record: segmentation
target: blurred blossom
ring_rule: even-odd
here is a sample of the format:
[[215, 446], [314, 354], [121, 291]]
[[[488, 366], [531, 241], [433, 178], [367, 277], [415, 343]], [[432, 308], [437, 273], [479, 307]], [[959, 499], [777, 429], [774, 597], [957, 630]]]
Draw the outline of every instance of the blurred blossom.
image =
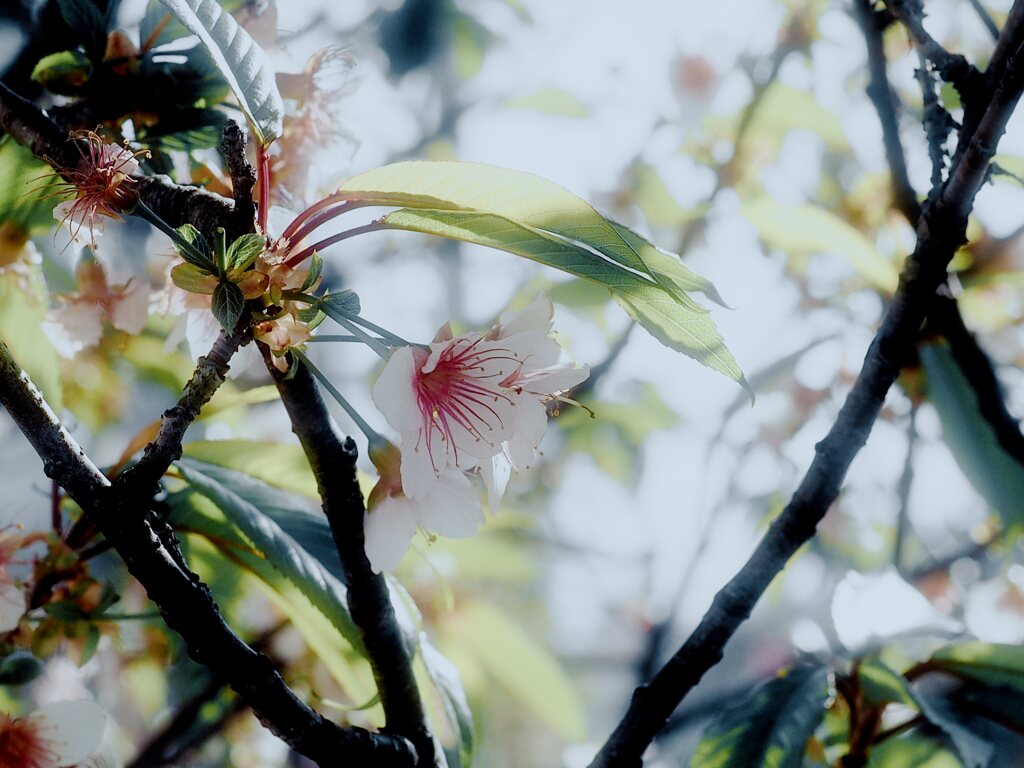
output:
[[866, 575], [850, 571], [837, 586], [832, 601], [832, 617], [837, 635], [845, 647], [854, 653], [865, 651], [873, 644], [893, 640], [899, 636], [922, 635], [937, 635], [944, 636], [963, 632], [963, 625], [939, 611], [917, 590], [890, 568], [882, 573]]
[[98, 705], [88, 700], [55, 702], [42, 707], [26, 717], [14, 718], [0, 713], [0, 765], [12, 768], [58, 768], [75, 765], [82, 762], [96, 751], [102, 739], [106, 722], [106, 715]]
[[104, 318], [116, 329], [133, 335], [141, 332], [148, 319], [150, 298], [148, 285], [130, 279], [126, 285], [108, 286], [104, 267], [90, 255], [81, 260], [75, 270], [79, 290], [61, 297], [61, 306], [49, 312], [42, 328], [60, 355], [71, 358], [83, 349], [97, 345], [102, 337]]

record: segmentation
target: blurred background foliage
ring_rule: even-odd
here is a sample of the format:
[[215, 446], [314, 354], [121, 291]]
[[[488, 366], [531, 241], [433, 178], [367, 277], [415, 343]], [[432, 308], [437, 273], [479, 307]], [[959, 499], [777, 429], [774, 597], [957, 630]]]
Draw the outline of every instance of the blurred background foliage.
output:
[[[894, 206], [878, 120], [868, 98], [864, 38], [846, 3], [799, 0], [571, 4], [522, 0], [357, 2], [232, 0], [222, 4], [271, 55], [287, 110], [284, 133], [274, 148], [274, 203], [298, 210], [354, 172], [408, 158], [479, 160], [538, 173], [591, 200], [601, 211], [674, 250], [715, 283], [731, 309], [714, 316], [758, 398], [674, 355], [632, 327], [604, 290], [480, 248], [404, 235], [377, 236], [325, 252], [327, 283], [358, 291], [366, 315], [408, 338], [427, 340], [447, 318], [459, 329], [485, 326], [502, 310], [549, 290], [562, 342], [594, 372], [577, 397], [585, 408], [562, 405], [535, 471], [516, 480], [504, 507], [477, 539], [418, 541], [391, 583], [406, 632], [428, 636], [417, 671], [449, 758], [489, 766], [583, 765], [617, 720], [631, 690], [671, 655], [792, 491], [848, 391], [914, 235]], [[1024, 466], [994, 432], [947, 330], [930, 328], [818, 535], [792, 563], [660, 740], [648, 765], [752, 765], [776, 748], [788, 765], [835, 765], [873, 716], [880, 741], [868, 751], [871, 766], [1017, 765], [1023, 755], [1024, 565], [1018, 539], [1024, 512]], [[197, 423], [161, 505], [235, 627], [279, 662], [291, 686], [340, 721], [377, 726], [382, 715], [343, 604], [313, 583], [338, 567], [315, 501], [315, 484], [264, 373], [244, 359]], [[87, 686], [117, 722], [116, 754], [135, 765], [300, 765], [212, 675], [190, 661], [115, 560], [77, 522], [63, 541], [47, 533], [54, 502], [33, 455], [8, 422], [0, 420], [0, 505], [5, 523], [42, 531], [36, 572], [65, 574], [38, 598], [5, 650], [28, 649], [47, 662], [41, 671], [17, 653], [0, 665], [1, 701], [8, 709]], [[155, 1], [23, 0], [0, 8], [3, 81], [70, 129], [93, 129], [150, 151], [145, 169], [224, 193], [230, 188], [216, 147], [225, 118], [240, 118], [211, 59]], [[107, 327], [98, 345], [63, 358], [41, 330], [57, 294], [73, 290], [78, 249], [53, 227], [53, 176], [25, 150], [6, 139], [0, 152], [0, 335], [93, 456], [115, 468], [141, 446], [192, 371], [189, 349], [171, 332], [176, 317], [155, 313], [138, 337]], [[994, 364], [1012, 415], [1024, 410], [1021, 285], [1024, 130], [1016, 117], [1000, 150], [999, 172], [982, 192], [949, 286], [967, 323]], [[891, 24], [883, 36], [912, 183], [924, 194], [931, 175], [913, 54], [904, 29]], [[114, 285], [136, 280], [162, 290], [172, 249], [138, 221], [110, 227], [96, 251]], [[944, 44], [983, 66], [993, 43], [972, 2], [928, 0], [928, 28]], [[314, 357], [363, 414], [373, 414], [368, 387], [378, 362], [364, 351], [318, 345]], [[282, 566], [295, 540], [314, 558]], [[1000, 24], [1008, 3], [991, 2], [984, 9]], [[959, 116], [955, 92], [941, 90], [945, 106]]]

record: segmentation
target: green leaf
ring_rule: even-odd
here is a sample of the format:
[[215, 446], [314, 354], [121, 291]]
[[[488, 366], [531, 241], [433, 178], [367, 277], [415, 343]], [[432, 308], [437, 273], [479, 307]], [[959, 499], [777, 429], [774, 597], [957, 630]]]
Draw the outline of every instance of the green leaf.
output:
[[667, 284], [685, 293], [693, 291], [701, 292], [709, 299], [723, 307], [727, 306], [712, 282], [695, 274], [684, 265], [678, 255], [659, 248], [631, 229], [615, 222], [611, 222], [617, 233], [640, 255], [656, 277], [660, 277], [663, 286]]
[[340, 292], [327, 294], [323, 296], [320, 302], [320, 307], [325, 314], [332, 317], [336, 315], [346, 316], [349, 315], [358, 315], [361, 309], [358, 295], [351, 290], [347, 289]]
[[962, 768], [962, 763], [952, 754], [934, 739], [916, 732], [912, 732], [897, 738], [890, 738], [871, 748], [869, 755], [868, 768]]
[[69, 28], [78, 38], [92, 59], [99, 60], [105, 51], [107, 35], [107, 24], [103, 14], [93, 0], [57, 0], [57, 4], [62, 15]]
[[243, 440], [190, 441], [183, 448], [184, 457], [236, 470], [259, 479], [270, 485], [312, 498], [318, 499], [317, 484], [302, 448], [296, 444], [272, 443]]
[[58, 354], [42, 330], [47, 314], [46, 294], [39, 265], [27, 265], [25, 276], [13, 270], [0, 271], [0, 338], [6, 343], [15, 359], [29, 375], [55, 413], [60, 413], [62, 408], [62, 391]]
[[942, 730], [949, 738], [964, 764], [965, 768], [986, 768], [994, 755], [994, 745], [977, 734], [954, 705], [943, 697], [924, 694], [920, 691], [916, 691], [916, 698], [919, 708], [928, 721]]
[[179, 288], [188, 292], [206, 295], [214, 294], [219, 284], [217, 277], [191, 263], [181, 263], [173, 267], [170, 274], [173, 283]]
[[325, 565], [297, 543], [263, 508], [270, 506], [283, 509], [282, 491], [273, 488], [252, 477], [230, 470], [211, 468], [187, 459], [178, 462], [177, 467], [190, 487], [212, 501], [245, 535], [287, 579], [298, 587], [309, 600], [331, 623], [353, 648], [362, 649], [362, 641], [348, 609], [345, 586]]
[[471, 212], [504, 218], [520, 226], [535, 229], [593, 249], [611, 262], [652, 278], [652, 274], [638, 253], [624, 241], [609, 221], [582, 199], [550, 181], [534, 175], [483, 164], [452, 161], [410, 161], [389, 165], [353, 177], [339, 187], [337, 191], [352, 200], [371, 204], [401, 206], [416, 209]]
[[255, 234], [246, 234], [232, 242], [227, 251], [227, 270], [230, 276], [238, 276], [250, 266], [263, 251], [266, 245], [265, 237]]
[[423, 636], [420, 640], [421, 657], [428, 675], [439, 694], [450, 726], [457, 739], [460, 768], [467, 768], [471, 764], [474, 747], [473, 722], [472, 715], [457, 668]]
[[749, 130], [750, 136], [770, 135], [783, 136], [791, 130], [798, 129], [810, 131], [822, 137], [827, 147], [837, 151], [848, 150], [848, 142], [840, 120], [836, 115], [821, 105], [810, 91], [793, 88], [776, 81], [769, 88], [754, 115]]
[[[52, 229], [54, 223], [53, 210], [60, 196], [55, 194], [63, 187], [61, 180], [47, 164], [32, 155], [31, 151], [9, 138], [1, 137], [0, 142], [0, 176], [3, 180], [0, 190], [0, 224], [5, 248], [17, 244], [18, 248], [31, 235]], [[0, 253], [0, 262], [4, 262], [6, 254]]]
[[759, 686], [745, 699], [726, 711], [706, 729], [690, 764], [692, 768], [798, 768], [802, 766], [807, 743], [823, 717], [829, 696], [829, 672], [825, 666], [802, 665], [793, 668], [784, 675]]
[[244, 296], [236, 284], [228, 282], [220, 282], [214, 290], [211, 306], [211, 310], [224, 329], [229, 332], [233, 332], [242, 314], [245, 304]]
[[895, 264], [881, 255], [866, 236], [838, 216], [824, 208], [812, 205], [786, 206], [766, 196], [742, 205], [741, 212], [757, 229], [761, 238], [770, 246], [778, 249], [790, 256], [804, 256], [816, 253], [836, 253], [845, 257], [868, 283], [888, 294], [894, 293], [898, 283], [899, 272]]
[[1019, 531], [1024, 524], [1024, 467], [1002, 447], [994, 430], [979, 408], [975, 391], [963, 373], [945, 342], [923, 344], [919, 349], [920, 360], [927, 377], [927, 395], [939, 415], [945, 441], [966, 476], [1007, 528]]
[[186, 223], [176, 230], [182, 238], [192, 246], [198, 254], [189, 249], [183, 247], [172, 239], [172, 243], [179, 254], [185, 261], [199, 268], [208, 274], [216, 272], [216, 266], [211, 256], [211, 247], [205, 238], [193, 225]]
[[314, 251], [309, 261], [309, 265], [306, 278], [301, 287], [299, 292], [305, 292], [314, 287], [321, 276], [323, 268], [323, 260], [319, 253]]
[[276, 83], [272, 65], [264, 52], [241, 26], [214, 0], [160, 0], [171, 10], [190, 32], [197, 36], [213, 57], [249, 121], [257, 142], [265, 148], [282, 134], [284, 106]]
[[875, 656], [864, 660], [859, 666], [858, 671], [860, 687], [863, 692], [868, 703], [872, 705], [881, 705], [889, 703], [899, 703], [917, 710], [917, 704], [909, 683], [905, 677], [892, 669]]
[[[356, 656], [356, 652], [345, 643], [339, 641], [337, 629], [282, 572], [261, 553], [253, 550], [251, 546], [208, 499], [191, 490], [184, 490], [168, 494], [168, 504], [171, 509], [170, 521], [176, 529], [203, 537], [208, 546], [196, 546], [196, 537], [186, 538], [192, 558], [201, 558], [215, 573], [237, 575], [239, 571], [248, 572], [267, 597], [288, 617], [304, 638], [317, 658], [322, 662], [341, 687], [357, 702], [366, 701], [377, 692], [367, 665]], [[208, 579], [213, 589], [217, 590], [217, 579]]]
[[953, 674], [963, 679], [974, 681], [990, 686], [1002, 686], [1012, 688], [1024, 694], [1024, 647], [1017, 645], [996, 644], [979, 642], [968, 642], [947, 646], [935, 652], [929, 661], [931, 666]]
[[473, 654], [481, 666], [496, 680], [536, 713], [547, 724], [568, 740], [579, 741], [584, 737], [585, 729], [582, 704], [567, 675], [547, 649], [524, 631], [519, 624], [494, 605], [478, 600], [467, 603], [447, 621], [445, 629], [451, 632], [452, 642]]
[[[636, 320], [659, 341], [746, 386], [742, 373], [705, 309], [681, 292], [670, 293], [654, 281], [609, 261], [598, 258], [588, 249], [529, 228], [499, 216], [458, 211], [401, 209], [385, 216], [380, 222], [386, 227], [427, 233], [504, 250], [594, 282], [610, 290], [616, 301]], [[676, 269], [668, 255], [662, 254], [666, 261], [656, 261], [656, 266], [667, 281], [683, 280], [687, 269]]]
[[31, 74], [31, 79], [39, 83], [45, 88], [53, 93], [64, 95], [77, 95], [92, 73], [92, 63], [86, 55], [79, 51], [62, 51], [44, 56], [36, 65]]
[[507, 101], [505, 107], [512, 109], [519, 109], [539, 112], [546, 115], [573, 117], [586, 117], [589, 111], [586, 105], [570, 93], [562, 90], [551, 88], [543, 88], [528, 95]]

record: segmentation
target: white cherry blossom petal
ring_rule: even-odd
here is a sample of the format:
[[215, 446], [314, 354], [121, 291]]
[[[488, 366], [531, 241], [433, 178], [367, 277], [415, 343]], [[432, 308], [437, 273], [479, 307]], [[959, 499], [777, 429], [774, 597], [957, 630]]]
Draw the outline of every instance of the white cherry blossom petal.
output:
[[383, 499], [371, 510], [366, 513], [364, 519], [365, 551], [373, 572], [392, 571], [398, 566], [416, 531], [417, 523], [413, 513], [414, 505], [411, 500], [401, 497], [390, 496]]
[[457, 471], [449, 470], [441, 473], [431, 493], [414, 507], [417, 520], [424, 529], [452, 538], [460, 538], [474, 535], [485, 520], [479, 495], [464, 474]]
[[520, 400], [520, 411], [516, 431], [506, 443], [508, 458], [513, 468], [519, 471], [523, 471], [531, 465], [537, 454], [537, 449], [546, 432], [547, 424], [546, 406], [538, 399], [530, 397], [525, 397]]
[[126, 333], [134, 335], [140, 333], [146, 324], [149, 314], [150, 300], [149, 289], [143, 282], [131, 281], [117, 297], [110, 308], [109, 317], [111, 324], [116, 328]]
[[499, 511], [501, 500], [506, 490], [513, 466], [504, 452], [494, 456], [488, 461], [482, 461], [479, 468], [481, 477], [488, 492], [488, 501], [490, 513], [495, 514]]
[[10, 632], [18, 626], [27, 609], [26, 599], [23, 590], [8, 580], [0, 584], [0, 633]]
[[415, 377], [413, 352], [410, 347], [401, 347], [393, 352], [390, 359], [372, 387], [372, 397], [377, 407], [393, 427], [400, 432], [417, 429], [423, 426], [418, 406], [414, 384]]
[[82, 762], [98, 748], [103, 737], [107, 716], [101, 707], [93, 701], [84, 699], [76, 701], [62, 701], [45, 705], [26, 718], [54, 756], [51, 765], [57, 768], [74, 765]]
[[96, 346], [102, 336], [102, 308], [98, 304], [87, 302], [73, 302], [50, 311], [42, 326], [43, 331], [59, 354], [67, 358], [72, 358], [84, 349]]

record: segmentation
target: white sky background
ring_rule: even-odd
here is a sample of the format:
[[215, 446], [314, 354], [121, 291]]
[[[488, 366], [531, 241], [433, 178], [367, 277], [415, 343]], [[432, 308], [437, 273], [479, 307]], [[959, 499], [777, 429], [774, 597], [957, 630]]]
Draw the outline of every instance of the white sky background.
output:
[[[545, 568], [553, 642], [572, 659], [606, 659], [622, 665], [621, 691], [603, 690], [591, 715], [591, 734], [600, 739], [626, 699], [630, 659], [640, 646], [643, 624], [677, 608], [680, 630], [694, 626], [715, 593], [746, 559], [772, 503], [785, 502], [841, 405], [842, 387], [816, 407], [779, 452], [757, 448], [741, 461], [737, 449], [762, 437], [792, 412], [788, 395], [764, 392], [731, 421], [720, 446], [708, 453], [726, 408], [742, 393], [737, 385], [662, 346], [639, 329], [598, 392], [606, 400], [626, 397], [633, 380], [651, 381], [682, 420], [677, 427], [656, 434], [646, 447], [641, 480], [633, 489], [603, 475], [585, 455], [570, 458], [540, 528], [554, 540], [595, 554], [571, 557], [555, 547]], [[465, 84], [449, 84], [468, 107], [456, 125], [456, 157], [530, 171], [551, 179], [608, 211], [635, 157], [658, 169], [681, 205], [697, 205], [709, 192], [714, 179], [677, 150], [705, 111], [728, 114], [743, 108], [751, 87], [736, 61], [770, 56], [784, 11], [772, 0], [525, 2], [527, 19], [499, 0], [459, 3], [497, 36], [478, 75]], [[802, 359], [794, 374], [809, 387], [827, 386], [838, 370], [857, 371], [882, 305], [871, 290], [847, 295], [828, 308], [803, 309], [780, 256], [764, 254], [753, 227], [738, 215], [736, 197], [726, 192], [716, 201], [705, 243], [686, 256], [689, 266], [714, 282], [733, 310], [716, 308], [713, 315], [728, 345], [748, 376], [814, 340], [835, 335]], [[281, 70], [299, 71], [312, 51], [326, 44], [348, 44], [359, 61], [353, 91], [339, 103], [339, 119], [358, 144], [335, 151], [320, 169], [326, 183], [386, 162], [416, 146], [437, 115], [436, 83], [416, 72], [396, 87], [387, 82], [377, 49], [360, 38], [359, 25], [377, 6], [369, 2], [280, 1], [278, 27], [293, 31], [316, 25], [272, 57]], [[356, 291], [367, 317], [408, 338], [427, 339], [448, 316], [450, 279], [432, 257], [423, 259], [421, 238], [376, 236], [326, 252]], [[811, 66], [794, 55], [781, 72], [782, 83], [813, 92], [820, 103], [838, 116], [863, 170], [885, 170], [877, 119], [863, 92], [864, 45], [858, 29], [838, 2], [823, 16]], [[940, 549], [984, 519], [987, 511], [943, 445], [935, 411], [924, 405], [918, 416], [919, 443], [910, 512], [918, 536]], [[842, 502], [847, 536], [885, 563], [888, 544], [878, 531], [894, 523], [897, 505], [894, 489], [906, 452], [905, 424], [880, 424], [854, 465]], [[458, 286], [466, 322], [488, 323], [538, 268], [514, 257], [467, 247]], [[827, 613], [833, 587], [844, 571], [828, 575], [816, 555], [804, 554], [774, 601], [786, 599], [789, 625], [774, 628], [784, 646], [791, 626], [807, 646], [817, 643], [813, 622], [831, 637]], [[793, 134], [761, 180], [768, 193], [786, 203], [804, 202], [814, 194], [820, 171], [821, 142], [809, 134]], [[682, 96], [671, 86], [672, 64], [680, 55], [705, 57], [719, 74], [718, 86], [707, 101]], [[606, 354], [607, 337], [588, 322], [560, 308], [555, 320], [575, 359], [596, 365]], [[969, 46], [984, 44], [984, 33], [965, 1], [932, 0], [929, 26], [937, 36], [956, 28]], [[1018, 226], [1023, 195], [1005, 184], [981, 193], [978, 214], [998, 235]], [[988, 640], [1021, 641], [1024, 627], [998, 620], [998, 600], [983, 591], [966, 613], [968, 628]], [[505, 105], [547, 87], [567, 92], [588, 106], [586, 117], [551, 116]], [[334, 374], [361, 413], [374, 414], [366, 383], [375, 361], [369, 352], [358, 358], [350, 354]], [[840, 257], [823, 255], [812, 270], [823, 292], [835, 291], [851, 270]], [[712, 534], [683, 595], [677, 592], [710, 518]], [[24, 457], [24, 445], [4, 440], [0, 456], [5, 472]], [[1024, 155], [1024, 136], [1016, 119], [1000, 150]], [[911, 154], [912, 179], [925, 190], [927, 157]], [[625, 328], [626, 317], [613, 305], [605, 316], [612, 330]], [[729, 482], [736, 482], [741, 501], [719, 506]], [[910, 60], [894, 69], [901, 85], [913, 76]], [[378, 247], [396, 252], [384, 261], [366, 258]], [[908, 411], [900, 395], [889, 397], [894, 412]], [[655, 241], [674, 248], [673, 235]], [[631, 225], [646, 226], [637, 211]]]

